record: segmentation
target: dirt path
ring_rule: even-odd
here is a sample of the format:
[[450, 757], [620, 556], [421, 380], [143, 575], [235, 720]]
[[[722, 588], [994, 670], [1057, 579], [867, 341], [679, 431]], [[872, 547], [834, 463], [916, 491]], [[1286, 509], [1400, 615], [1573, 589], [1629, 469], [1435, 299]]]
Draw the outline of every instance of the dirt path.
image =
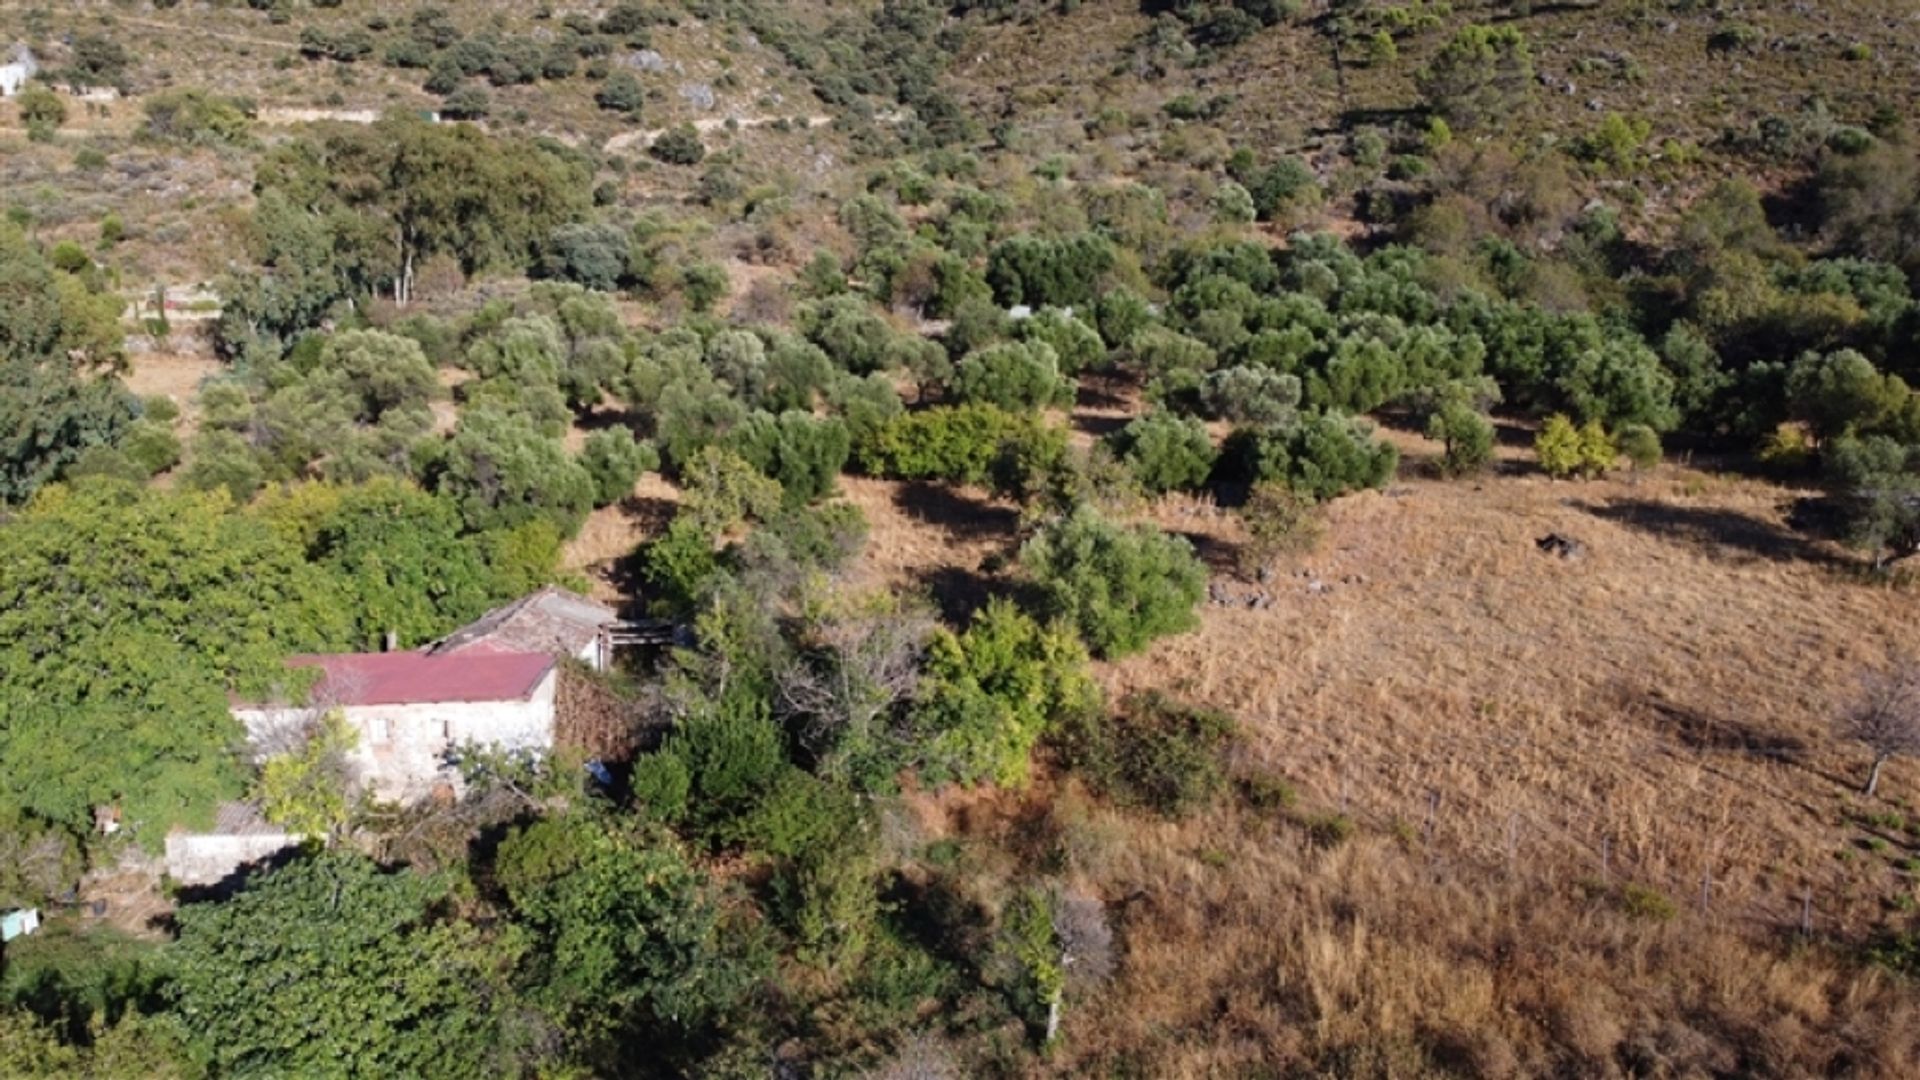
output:
[[298, 49], [297, 42], [281, 39], [268, 38], [218, 31], [195, 25], [182, 25], [154, 19], [121, 15], [119, 19], [123, 23], [177, 34], [190, 33], [236, 43], [254, 44], [287, 49]]
[[[795, 119], [788, 116], [756, 116], [752, 117], [707, 117], [692, 121], [694, 128], [703, 134], [726, 128], [730, 122], [741, 129], [765, 126]], [[610, 153], [623, 152], [633, 147], [649, 145], [672, 128], [659, 128], [626, 132], [613, 136], [603, 146], [604, 151]], [[825, 126], [831, 123], [832, 117], [824, 115], [814, 115], [805, 118], [804, 123], [808, 129]]]

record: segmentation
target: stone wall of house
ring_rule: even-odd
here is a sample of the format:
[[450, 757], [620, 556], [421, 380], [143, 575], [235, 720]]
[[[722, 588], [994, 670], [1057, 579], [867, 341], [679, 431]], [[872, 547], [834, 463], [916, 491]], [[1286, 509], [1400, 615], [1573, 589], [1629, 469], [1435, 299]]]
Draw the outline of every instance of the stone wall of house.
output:
[[[381, 800], [413, 802], [434, 795], [437, 790], [459, 791], [458, 771], [446, 765], [447, 752], [469, 744], [543, 753], [553, 746], [557, 671], [549, 671], [527, 701], [348, 706], [341, 711], [359, 737], [353, 763], [358, 777]], [[270, 754], [287, 745], [286, 733], [299, 730], [312, 720], [311, 712], [302, 708], [235, 709], [257, 753]]]

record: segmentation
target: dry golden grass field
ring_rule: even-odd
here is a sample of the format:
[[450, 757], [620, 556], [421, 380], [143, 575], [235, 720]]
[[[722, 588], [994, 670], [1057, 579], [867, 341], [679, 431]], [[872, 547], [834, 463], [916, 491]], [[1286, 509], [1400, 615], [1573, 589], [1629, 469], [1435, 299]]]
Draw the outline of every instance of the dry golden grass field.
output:
[[[1914, 895], [1910, 806], [1920, 770], [1901, 765], [1871, 804], [1855, 795], [1865, 760], [1830, 737], [1828, 722], [1915, 628], [1913, 593], [1857, 574], [1854, 555], [1807, 539], [1784, 522], [1796, 491], [1674, 464], [1623, 480], [1559, 484], [1532, 473], [1517, 449], [1477, 483], [1427, 479], [1425, 440], [1395, 433], [1405, 453], [1401, 479], [1387, 490], [1337, 501], [1321, 548], [1283, 563], [1266, 585], [1233, 574], [1238, 518], [1194, 500], [1162, 500], [1146, 513], [1191, 538], [1217, 570], [1199, 630], [1099, 670], [1112, 695], [1154, 688], [1231, 712], [1242, 726], [1241, 776], [1281, 780], [1297, 794], [1288, 807], [1235, 804], [1182, 823], [1157, 824], [1101, 807], [1044, 779], [1027, 795], [933, 799], [934, 827], [1054, 851], [1083, 886], [1124, 910], [1128, 958], [1121, 981], [1071, 1019], [1059, 1072], [1166, 1076], [1282, 1075], [1304, 1062], [1342, 1061], [1341, 1075], [1421, 1075], [1437, 1066], [1411, 1047], [1458, 1044], [1459, 1060], [1440, 1064], [1468, 1075], [1906, 1075], [1920, 1046], [1911, 997], [1891, 976], [1839, 962]], [[865, 584], [952, 594], [995, 589], [980, 560], [1018, 542], [1015, 510], [974, 495], [852, 478], [843, 487], [872, 523]], [[1542, 554], [1534, 541], [1554, 531], [1587, 545], [1577, 561]], [[1328, 819], [1350, 818], [1355, 840], [1325, 844]]]

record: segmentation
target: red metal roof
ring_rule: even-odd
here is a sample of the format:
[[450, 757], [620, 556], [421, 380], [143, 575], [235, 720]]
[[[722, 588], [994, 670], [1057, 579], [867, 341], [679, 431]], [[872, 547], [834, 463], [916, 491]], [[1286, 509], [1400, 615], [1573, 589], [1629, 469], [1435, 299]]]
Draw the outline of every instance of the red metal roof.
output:
[[414, 651], [371, 654], [302, 655], [288, 659], [289, 667], [318, 667], [325, 673], [310, 694], [310, 701], [332, 705], [373, 705], [520, 701], [528, 699], [557, 661], [550, 654], [481, 652], [429, 655]]

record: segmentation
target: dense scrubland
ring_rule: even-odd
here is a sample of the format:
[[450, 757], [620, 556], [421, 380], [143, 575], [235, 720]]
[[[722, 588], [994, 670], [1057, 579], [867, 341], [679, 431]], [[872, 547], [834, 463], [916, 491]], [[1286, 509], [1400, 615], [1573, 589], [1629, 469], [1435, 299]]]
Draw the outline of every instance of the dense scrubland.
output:
[[[1920, 154], [1914, 25], [1881, 4], [1206, 2], [424, 4], [175, 2], [0, 6], [0, 38], [29, 44], [42, 69], [0, 120], [0, 902], [50, 916], [0, 958], [0, 1073], [11, 1076], [1905, 1076], [1920, 1071], [1919, 677], [1909, 557], [1920, 551]], [[471, 748], [457, 800], [382, 806], [342, 766], [341, 726], [319, 715], [303, 744], [258, 760], [228, 710], [235, 695], [291, 694], [289, 654], [417, 646], [549, 582], [685, 628], [679, 645], [568, 675], [611, 739], [532, 760]], [[310, 842], [215, 892], [178, 889], [152, 869], [163, 838], [244, 797]]]

